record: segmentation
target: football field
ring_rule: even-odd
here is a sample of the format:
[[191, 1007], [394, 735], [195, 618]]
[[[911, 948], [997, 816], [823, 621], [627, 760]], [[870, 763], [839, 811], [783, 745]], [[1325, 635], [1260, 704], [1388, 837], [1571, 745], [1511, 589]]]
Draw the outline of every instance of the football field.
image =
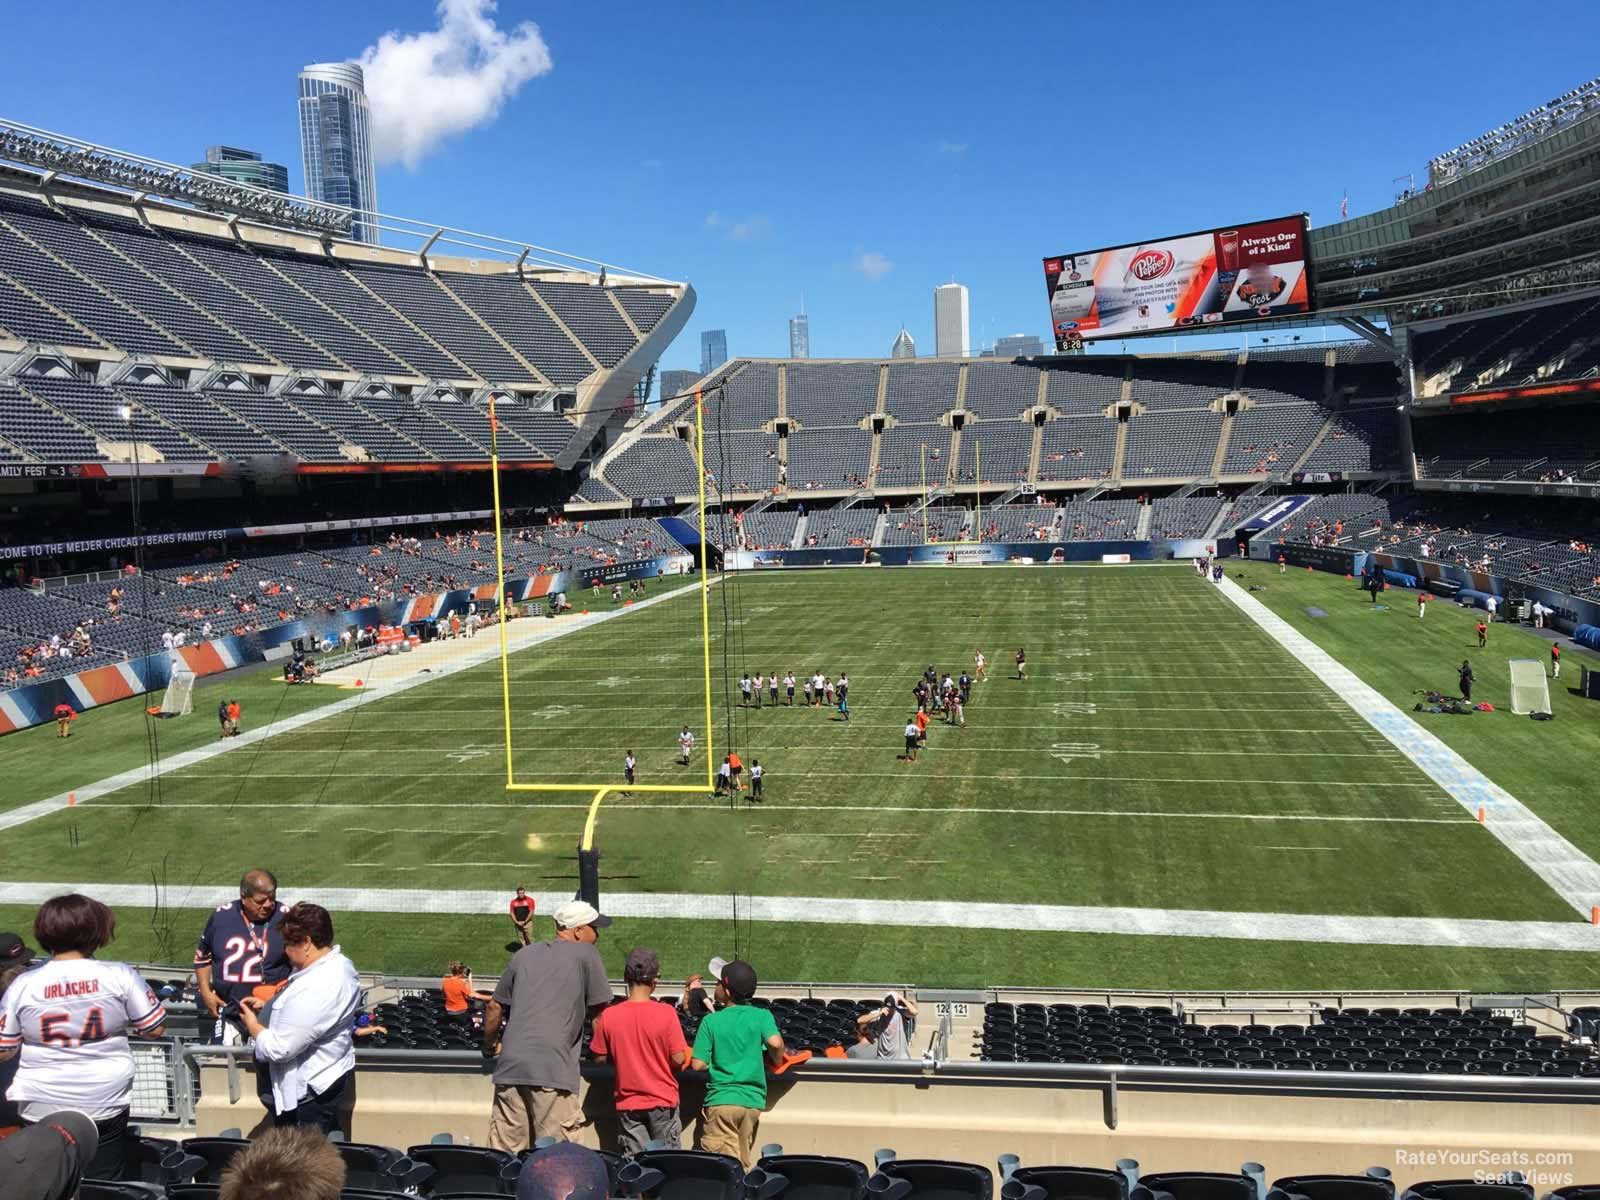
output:
[[[603, 948], [613, 958], [640, 941], [661, 947], [668, 973], [690, 973], [712, 953], [748, 952], [767, 973], [794, 979], [1149, 987], [1595, 987], [1598, 940], [1580, 896], [1600, 844], [1586, 812], [1600, 719], [1556, 684], [1557, 721], [1410, 714], [1416, 688], [1452, 684], [1454, 662], [1474, 656], [1482, 693], [1502, 705], [1508, 653], [1540, 653], [1533, 635], [1497, 626], [1493, 654], [1467, 648], [1471, 618], [1442, 604], [1419, 623], [1407, 594], [1376, 610], [1345, 581], [1247, 566], [1231, 597], [1181, 564], [1119, 568], [861, 569], [732, 576], [711, 590], [712, 724], [706, 729], [698, 596], [693, 588], [512, 654], [507, 664], [517, 779], [619, 786], [630, 749], [644, 784], [703, 782], [705, 744], [766, 768], [765, 798], [612, 793], [598, 813], [603, 902], [620, 917]], [[203, 911], [251, 865], [276, 870], [285, 897], [325, 892], [346, 948], [363, 969], [432, 974], [458, 956], [491, 973], [505, 956], [504, 898], [519, 884], [550, 900], [574, 888], [576, 846], [592, 792], [506, 793], [500, 662], [490, 660], [390, 695], [251, 680], [247, 713], [299, 724], [6, 829], [0, 856], [0, 927], [16, 927], [41, 884], [69, 884], [116, 899], [126, 956], [184, 960]], [[0, 768], [12, 782], [0, 813], [146, 762], [142, 715], [126, 707], [87, 714], [68, 743], [42, 729], [0, 740]], [[927, 665], [959, 675], [981, 647], [990, 664], [958, 728], [936, 717], [915, 763], [901, 754], [913, 683]], [[850, 720], [828, 707], [739, 704], [741, 675], [849, 673]], [[165, 754], [211, 746], [217, 682], [196, 691], [196, 715], [160, 725]], [[1465, 760], [1450, 786], [1410, 743], [1413, 718]], [[1353, 699], [1348, 674], [1406, 713], [1376, 719]], [[689, 767], [677, 763], [677, 735], [687, 723], [699, 744]], [[1017, 647], [1027, 648], [1028, 679], [1010, 666]], [[1479, 821], [1479, 787], [1499, 788]]]

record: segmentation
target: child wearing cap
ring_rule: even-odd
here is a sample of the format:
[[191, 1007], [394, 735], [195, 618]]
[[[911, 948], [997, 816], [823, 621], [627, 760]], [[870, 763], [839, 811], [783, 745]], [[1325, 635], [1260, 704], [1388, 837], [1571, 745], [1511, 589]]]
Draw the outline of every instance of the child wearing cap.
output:
[[737, 960], [724, 964], [716, 991], [718, 1009], [701, 1020], [692, 1051], [691, 1067], [709, 1072], [700, 1126], [699, 1150], [737, 1157], [747, 1168], [753, 1165], [759, 1117], [766, 1104], [766, 1063], [776, 1065], [784, 1058], [785, 1046], [770, 1010], [749, 1004], [757, 988], [757, 974], [748, 963]]
[[590, 1047], [597, 1062], [615, 1065], [614, 1101], [619, 1123], [619, 1139], [623, 1154], [639, 1153], [654, 1141], [670, 1149], [680, 1149], [682, 1132], [676, 1071], [686, 1063], [689, 1052], [674, 1006], [657, 1003], [652, 998], [661, 972], [657, 953], [641, 946], [630, 951], [625, 962], [624, 979], [629, 989], [626, 1001], [608, 1007], [595, 1021]]

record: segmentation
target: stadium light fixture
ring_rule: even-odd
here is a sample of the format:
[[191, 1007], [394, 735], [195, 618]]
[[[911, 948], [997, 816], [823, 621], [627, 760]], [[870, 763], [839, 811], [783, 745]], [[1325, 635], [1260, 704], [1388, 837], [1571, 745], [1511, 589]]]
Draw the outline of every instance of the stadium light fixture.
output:
[[177, 200], [202, 209], [237, 213], [262, 219], [275, 225], [302, 229], [322, 234], [348, 235], [354, 225], [351, 210], [300, 197], [294, 197], [246, 184], [229, 182], [176, 165], [143, 158], [0, 118], [0, 159], [88, 181]]

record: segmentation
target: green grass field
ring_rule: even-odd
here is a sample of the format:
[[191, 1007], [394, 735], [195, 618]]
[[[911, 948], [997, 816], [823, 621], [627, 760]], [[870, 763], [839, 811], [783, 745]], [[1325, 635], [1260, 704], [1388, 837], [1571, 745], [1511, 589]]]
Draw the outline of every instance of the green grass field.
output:
[[[1543, 951], [946, 928], [821, 923], [797, 903], [794, 922], [736, 920], [737, 905], [750, 896], [1121, 907], [1371, 917], [1577, 922], [1573, 908], [1265, 633], [1183, 565], [1096, 569], [868, 570], [739, 576], [712, 590], [714, 742], [768, 768], [765, 804], [681, 795], [610, 797], [598, 821], [605, 893], [697, 894], [707, 900], [673, 917], [621, 919], [603, 947], [613, 968], [629, 944], [657, 944], [670, 974], [736, 947], [772, 977], [842, 981], [894, 979], [930, 986], [994, 983], [1163, 988], [1587, 988], [1600, 986], [1594, 955]], [[373, 697], [312, 725], [7, 831], [0, 857], [4, 881], [148, 885], [150, 907], [123, 906], [122, 956], [182, 961], [202, 920], [187, 890], [232, 883], [248, 865], [274, 868], [289, 899], [299, 887], [570, 892], [587, 794], [506, 794], [498, 663], [488, 663], [385, 699]], [[686, 721], [705, 745], [698, 606], [692, 592], [512, 656], [510, 670], [518, 779], [620, 782], [622, 754], [635, 750], [643, 783], [698, 783], [705, 767], [675, 764], [676, 733]], [[1481, 695], [1504, 705], [1508, 656], [1543, 657], [1548, 643], [1503, 625], [1479, 653], [1467, 613], [1440, 603], [1419, 623], [1409, 592], [1377, 611], [1344, 579], [1244, 565], [1263, 602], [1404, 710], [1426, 685], [1450, 689], [1461, 657], [1473, 658]], [[1600, 835], [1585, 811], [1600, 750], [1600, 706], [1576, 698], [1577, 655], [1551, 690], [1558, 719], [1419, 717], [1440, 737], [1589, 855], [1600, 857]], [[55, 794], [146, 761], [145, 718], [134, 703], [86, 714], [66, 744], [44, 729], [0, 739], [5, 808]], [[452, 956], [497, 969], [509, 929], [497, 908], [484, 914], [336, 912], [343, 945], [363, 968], [434, 974]], [[291, 688], [259, 675], [198, 690], [194, 717], [159, 724], [163, 755], [210, 742], [218, 686], [244, 701], [247, 726], [349, 697], [336, 687]], [[914, 678], [930, 662], [958, 674], [981, 645], [992, 664], [959, 730], [935, 722], [919, 762], [899, 758]], [[736, 707], [741, 672], [850, 673], [852, 721], [825, 709]], [[1017, 681], [1008, 667], [1016, 646], [1027, 646], [1031, 679]], [[0, 928], [26, 926], [28, 910], [0, 906]]]

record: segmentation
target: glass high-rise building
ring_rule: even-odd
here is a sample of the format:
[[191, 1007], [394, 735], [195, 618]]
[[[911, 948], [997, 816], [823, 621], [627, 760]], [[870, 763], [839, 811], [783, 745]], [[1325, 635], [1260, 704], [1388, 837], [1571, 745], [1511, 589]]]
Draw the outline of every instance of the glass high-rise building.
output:
[[935, 354], [941, 357], [954, 356], [967, 357], [970, 352], [968, 310], [968, 288], [953, 282], [934, 288], [935, 328]]
[[195, 172], [217, 176], [235, 182], [288, 194], [288, 174], [286, 165], [264, 161], [261, 154], [254, 151], [228, 146], [213, 146], [207, 148], [205, 161], [193, 164], [191, 168]]
[[708, 330], [701, 333], [701, 376], [707, 375], [727, 361], [728, 356], [726, 330]]
[[917, 356], [915, 341], [906, 328], [902, 326], [892, 345], [891, 358], [896, 359], [911, 359]]
[[309, 198], [357, 210], [352, 235], [358, 241], [377, 243], [379, 233], [368, 215], [377, 209], [376, 179], [369, 134], [370, 116], [362, 68], [354, 62], [311, 64], [299, 74], [299, 117], [306, 194]]
[[808, 317], [802, 313], [789, 319], [789, 335], [790, 357], [798, 359], [808, 358], [810, 354]]
[[690, 392], [700, 377], [699, 373], [685, 369], [667, 369], [661, 371], [659, 377], [659, 397], [663, 400]]

